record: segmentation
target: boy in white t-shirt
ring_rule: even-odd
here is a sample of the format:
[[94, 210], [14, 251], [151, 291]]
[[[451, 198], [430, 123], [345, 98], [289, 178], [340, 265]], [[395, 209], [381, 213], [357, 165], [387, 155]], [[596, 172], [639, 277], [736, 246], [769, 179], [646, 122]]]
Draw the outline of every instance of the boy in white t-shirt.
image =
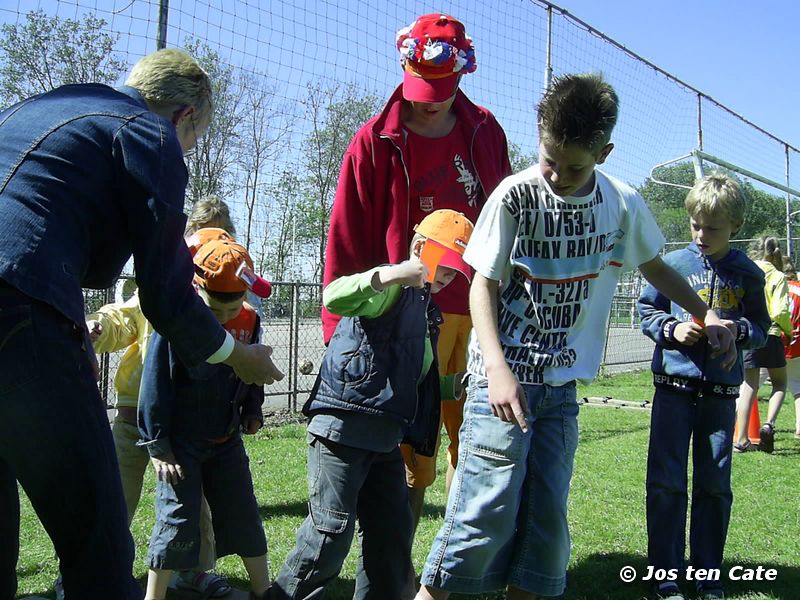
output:
[[731, 367], [737, 357], [732, 335], [680, 275], [663, 263], [659, 255], [665, 240], [641, 197], [634, 189], [594, 168], [605, 161], [613, 147], [609, 139], [617, 118], [618, 100], [613, 88], [597, 75], [568, 75], [555, 80], [538, 107], [539, 164], [504, 180], [491, 195], [477, 223], [464, 258], [477, 271], [469, 294], [473, 325], [467, 368], [470, 380], [460, 437], [460, 454], [443, 524], [428, 556], [421, 580], [420, 600], [442, 600], [452, 592], [477, 594], [508, 587], [507, 598], [516, 600], [563, 594], [570, 549], [566, 502], [578, 440], [576, 381], [591, 381], [599, 368], [611, 302], [621, 272], [638, 268], [649, 282], [704, 323], [715, 356], [724, 355], [723, 363]]

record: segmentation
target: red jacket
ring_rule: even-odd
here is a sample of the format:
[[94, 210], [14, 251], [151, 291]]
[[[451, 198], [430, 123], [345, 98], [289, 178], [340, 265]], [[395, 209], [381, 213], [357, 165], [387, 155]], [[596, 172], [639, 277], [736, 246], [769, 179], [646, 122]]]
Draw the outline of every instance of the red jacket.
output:
[[[409, 183], [406, 154], [407, 148], [401, 120], [402, 86], [398, 86], [382, 112], [359, 129], [344, 155], [330, 221], [323, 279], [324, 286], [341, 276], [365, 271], [380, 264], [395, 264], [408, 259], [413, 224], [409, 223], [410, 217]], [[459, 90], [453, 106], [457, 117], [457, 127], [462, 127], [469, 145], [472, 161], [486, 196], [511, 172], [505, 133], [490, 111], [474, 104]], [[340, 318], [322, 308], [323, 342], [328, 343]]]

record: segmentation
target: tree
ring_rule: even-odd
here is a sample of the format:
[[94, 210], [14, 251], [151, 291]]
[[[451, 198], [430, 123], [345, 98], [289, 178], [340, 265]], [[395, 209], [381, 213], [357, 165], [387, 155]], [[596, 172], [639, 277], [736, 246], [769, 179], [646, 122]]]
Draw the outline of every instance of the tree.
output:
[[517, 173], [538, 162], [538, 156], [536, 152], [528, 154], [523, 153], [520, 146], [513, 142], [509, 142], [508, 145], [509, 157], [513, 173]]
[[27, 14], [25, 22], [20, 24], [6, 24], [0, 27], [0, 105], [7, 106], [30, 96], [48, 91], [63, 84], [86, 83], [96, 82], [106, 84], [114, 84], [127, 69], [126, 62], [118, 58], [113, 51], [120, 35], [105, 31], [108, 22], [91, 14], [85, 14], [82, 21], [48, 16], [41, 9]]
[[237, 147], [240, 134], [239, 126], [244, 112], [244, 94], [248, 86], [245, 73], [228, 64], [222, 62], [217, 51], [207, 44], [189, 36], [184, 43], [185, 50], [193, 55], [210, 76], [214, 106], [211, 124], [205, 135], [198, 140], [195, 150], [187, 155], [187, 164], [189, 172], [189, 180], [186, 197], [187, 201], [192, 204], [205, 195], [214, 194], [226, 199], [230, 197], [237, 186], [237, 175], [235, 167], [239, 156]]
[[306, 120], [309, 124], [310, 130], [302, 145], [305, 173], [303, 189], [304, 193], [297, 214], [296, 226], [301, 240], [317, 250], [309, 253], [314, 279], [321, 281], [324, 265], [328, 226], [335, 189], [344, 152], [358, 128], [376, 113], [380, 106], [380, 100], [377, 96], [365, 93], [353, 85], [309, 83], [307, 98], [304, 103]]
[[244, 182], [244, 197], [246, 209], [246, 224], [243, 239], [246, 247], [250, 247], [251, 236], [259, 207], [263, 213], [268, 209], [263, 193], [265, 172], [278, 152], [278, 142], [290, 131], [286, 119], [280, 118], [283, 112], [272, 106], [275, 96], [274, 89], [270, 88], [264, 83], [265, 76], [250, 77], [244, 93], [243, 104], [244, 112], [241, 127], [243, 133], [238, 143], [239, 166], [243, 172]]
[[[690, 161], [664, 167], [660, 167], [653, 173], [656, 179], [674, 185], [665, 185], [648, 178], [639, 189], [668, 242], [681, 242], [690, 240], [690, 234], [684, 202], [686, 195], [695, 182], [694, 166]], [[766, 234], [781, 237], [785, 236], [785, 199], [756, 188], [748, 181], [743, 181], [738, 174], [717, 168], [740, 182], [746, 200], [747, 208], [744, 225], [735, 237], [739, 239], [747, 239]], [[707, 164], [704, 171], [708, 173], [715, 169], [714, 165]]]
[[688, 226], [688, 218], [684, 206], [684, 200], [688, 191], [695, 183], [694, 166], [690, 161], [657, 168], [653, 174], [655, 179], [672, 185], [659, 184], [653, 179], [647, 178], [642, 186], [638, 190], [643, 197], [668, 242], [676, 242], [687, 241], [691, 238]]

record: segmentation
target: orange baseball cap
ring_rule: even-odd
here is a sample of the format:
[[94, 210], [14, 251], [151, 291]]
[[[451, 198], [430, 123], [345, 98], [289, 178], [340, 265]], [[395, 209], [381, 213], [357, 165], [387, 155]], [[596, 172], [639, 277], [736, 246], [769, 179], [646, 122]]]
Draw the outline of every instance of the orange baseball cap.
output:
[[186, 243], [189, 248], [191, 256], [194, 256], [199, 248], [206, 243], [213, 240], [227, 240], [234, 241], [234, 238], [225, 230], [221, 228], [209, 227], [201, 228], [185, 238]]
[[441, 245], [446, 249], [439, 261], [437, 266], [443, 266], [455, 269], [464, 275], [471, 282], [472, 268], [464, 262], [463, 255], [472, 233], [474, 225], [463, 213], [448, 209], [441, 209], [433, 212], [424, 218], [421, 223], [414, 227], [415, 232]]
[[195, 269], [194, 281], [200, 286], [212, 292], [244, 292], [247, 288], [246, 283], [238, 276], [237, 271], [243, 262], [251, 269], [253, 269], [253, 262], [245, 248], [231, 239], [213, 239], [199, 247], [193, 258]]

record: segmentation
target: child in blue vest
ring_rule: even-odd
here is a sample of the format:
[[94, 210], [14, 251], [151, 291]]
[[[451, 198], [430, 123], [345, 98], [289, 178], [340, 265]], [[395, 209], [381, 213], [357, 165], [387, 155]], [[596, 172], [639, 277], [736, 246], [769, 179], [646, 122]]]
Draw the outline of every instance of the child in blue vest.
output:
[[638, 306], [644, 333], [656, 343], [652, 364], [655, 388], [647, 466], [646, 497], [649, 565], [670, 574], [667, 579], [656, 584], [657, 597], [672, 600], [683, 599], [676, 577], [684, 573], [687, 503], [687, 468], [690, 438], [692, 442], [693, 481], [692, 487], [689, 566], [710, 571], [708, 579], [696, 582], [700, 597], [709, 600], [725, 597], [719, 576], [732, 504], [731, 463], [736, 401], [744, 375], [741, 349], [763, 347], [770, 321], [765, 301], [763, 272], [743, 252], [730, 248], [729, 239], [743, 226], [746, 202], [738, 184], [726, 175], [714, 174], [701, 179], [689, 192], [684, 203], [690, 218], [692, 241], [687, 248], [668, 253], [663, 260], [681, 275], [733, 333], [739, 353], [734, 368], [724, 368], [721, 359], [713, 357], [702, 325], [689, 312], [649, 284], [641, 295]]
[[317, 598], [338, 574], [349, 551], [358, 518], [362, 545], [354, 598], [398, 599], [406, 586], [411, 568], [412, 520], [405, 477], [405, 469], [398, 443], [410, 443], [421, 455], [433, 456], [439, 427], [441, 397], [455, 397], [453, 376], [440, 380], [435, 350], [442, 315], [430, 298], [461, 274], [470, 280], [471, 271], [461, 258], [474, 226], [463, 214], [452, 210], [436, 210], [415, 227], [410, 259], [399, 264], [377, 266], [365, 272], [339, 278], [324, 288], [323, 302], [328, 311], [342, 316], [332, 336], [312, 392], [302, 411], [311, 418], [308, 428], [309, 514], [298, 531], [296, 548], [289, 554], [270, 591], [273, 599]]
[[[191, 368], [184, 365], [166, 339], [155, 331], [149, 341], [142, 377], [138, 407], [138, 423], [142, 446], [147, 448], [158, 479], [155, 504], [156, 520], [151, 537], [148, 556], [149, 570], [146, 600], [163, 600], [173, 571], [193, 568], [198, 562], [200, 546], [200, 504], [204, 494], [210, 507], [218, 557], [235, 554], [241, 557], [250, 579], [252, 599], [261, 600], [268, 589], [267, 544], [255, 496], [247, 457], [240, 433], [254, 434], [262, 425], [263, 386], [244, 384], [227, 365], [202, 363]], [[245, 332], [248, 343], [259, 343], [260, 323], [255, 310], [244, 302], [247, 285], [237, 274], [242, 262], [252, 270], [252, 261], [244, 247], [229, 239], [214, 239], [203, 244], [194, 256], [195, 284], [200, 296], [220, 322], [237, 330], [237, 338]]]

